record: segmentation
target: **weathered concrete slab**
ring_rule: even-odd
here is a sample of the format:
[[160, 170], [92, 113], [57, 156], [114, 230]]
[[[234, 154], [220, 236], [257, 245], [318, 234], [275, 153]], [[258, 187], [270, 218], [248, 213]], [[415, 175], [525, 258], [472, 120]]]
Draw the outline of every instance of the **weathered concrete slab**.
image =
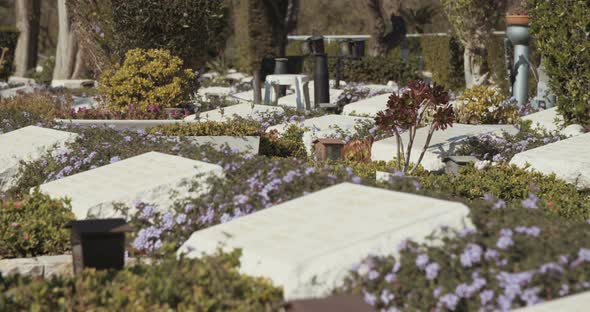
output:
[[[535, 128], [543, 128], [547, 130], [552, 132], [559, 131], [563, 126], [563, 118], [558, 113], [556, 108], [551, 108], [542, 111], [525, 116], [520, 119], [524, 120], [528, 120], [532, 121], [532, 126]], [[555, 122], [557, 118], [557, 123]]]
[[207, 87], [205, 88], [200, 88], [197, 92], [199, 95], [204, 96], [208, 95], [217, 96], [228, 96], [231, 92], [231, 88], [227, 87]]
[[276, 106], [266, 105], [256, 105], [244, 103], [225, 107], [222, 109], [216, 109], [208, 111], [202, 112], [199, 117], [201, 121], [212, 121], [223, 122], [232, 119], [235, 115], [243, 118], [251, 118], [259, 120], [266, 114], [284, 114], [284, 109], [280, 107]]
[[[515, 134], [519, 132], [515, 126], [509, 125], [476, 125], [454, 124], [452, 128], [447, 128], [447, 130], [434, 132], [430, 145], [422, 159], [421, 164], [426, 170], [433, 171], [443, 170], [445, 166], [442, 160], [447, 156], [454, 155], [455, 151], [459, 146], [462, 141], [470, 137], [476, 136], [481, 134], [490, 133], [500, 134], [505, 131], [511, 134]], [[376, 161], [380, 160], [387, 161], [393, 160], [397, 155], [397, 141], [395, 137], [391, 137], [386, 139], [375, 142], [372, 148], [372, 160]], [[416, 163], [427, 140], [428, 127], [418, 129], [416, 135], [411, 154], [410, 161]], [[409, 141], [409, 134], [406, 132], [402, 134], [402, 140], [406, 148]]]
[[218, 247], [228, 250], [239, 248], [243, 251], [240, 270], [247, 275], [268, 277], [275, 285], [283, 287], [286, 300], [315, 297], [328, 296], [334, 288], [340, 286], [354, 264], [358, 263], [368, 255], [387, 255], [395, 252], [395, 246], [407, 238], [420, 241], [442, 225], [460, 229], [468, 214], [468, 208], [463, 204], [414, 195], [347, 183], [343, 183], [240, 218], [193, 233], [178, 251], [178, 255], [186, 253], [190, 257], [198, 257], [204, 254], [215, 253]]
[[[133, 202], [138, 201], [155, 204], [159, 211], [166, 211], [172, 203], [169, 193], [173, 190], [178, 192], [180, 196], [189, 196], [188, 185], [182, 185], [183, 182], [189, 181], [201, 174], [207, 175], [212, 174], [222, 176], [222, 170], [220, 166], [176, 156], [155, 152], [150, 152], [91, 170], [77, 174], [41, 185], [40, 190], [55, 198], [71, 197], [72, 210], [78, 219], [84, 219], [89, 215], [102, 218], [121, 216], [113, 208], [113, 203], [121, 202], [133, 208]], [[205, 182], [206, 176], [199, 177], [199, 181]]]
[[519, 309], [513, 311], [517, 312], [583, 312], [588, 311], [588, 306], [590, 303], [590, 292], [584, 292], [577, 294], [573, 295], [528, 307]]
[[2, 134], [0, 134], [0, 190], [5, 190], [11, 187], [17, 179], [18, 169], [21, 161], [34, 161], [39, 159], [47, 152], [54, 148], [57, 152], [64, 149], [66, 143], [74, 141], [78, 136], [73, 133], [51, 129], [33, 126], [29, 126]]
[[23, 86], [0, 90], [0, 98], [10, 98], [18, 96], [20, 94], [27, 94], [32, 93], [36, 90], [33, 86], [29, 85], [25, 85]]
[[51, 83], [51, 87], [56, 88], [58, 87], [62, 87], [68, 89], [92, 88], [93, 88], [97, 87], [98, 83], [94, 80], [86, 79], [77, 80], [73, 79], [65, 79], [63, 80], [52, 80]]
[[377, 113], [386, 109], [388, 100], [391, 94], [385, 94], [376, 96], [363, 100], [345, 105], [343, 109], [343, 115], [352, 115], [361, 116], [376, 117]]
[[582, 135], [577, 136], [546, 145], [517, 154], [509, 162], [523, 168], [530, 163], [530, 169], [547, 174], [554, 173], [557, 177], [575, 185], [580, 189], [590, 189], [590, 132]]

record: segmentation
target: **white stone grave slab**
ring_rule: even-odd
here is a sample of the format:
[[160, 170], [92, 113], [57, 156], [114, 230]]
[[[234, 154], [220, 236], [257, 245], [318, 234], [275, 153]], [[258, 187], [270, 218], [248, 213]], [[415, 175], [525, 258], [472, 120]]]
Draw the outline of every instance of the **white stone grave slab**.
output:
[[5, 190], [11, 187], [16, 180], [20, 161], [34, 161], [39, 159], [48, 151], [55, 147], [56, 152], [62, 151], [67, 143], [75, 140], [78, 135], [73, 133], [34, 126], [29, 126], [9, 132], [0, 135], [0, 190]]
[[420, 241], [442, 225], [460, 229], [464, 223], [468, 224], [467, 215], [470, 211], [464, 204], [348, 183], [343, 183], [240, 218], [193, 233], [176, 253], [194, 257], [214, 253], [219, 246], [226, 250], [242, 248], [241, 269], [244, 274], [269, 278], [275, 285], [283, 287], [285, 300], [327, 296], [334, 288], [338, 287], [354, 265], [369, 255], [386, 255], [395, 253], [395, 247], [405, 239]]
[[230, 136], [190, 136], [185, 138], [189, 139], [193, 144], [200, 145], [209, 144], [213, 147], [219, 149], [223, 149], [229, 147], [233, 151], [250, 155], [254, 155], [258, 154], [259, 150], [260, 141], [260, 137], [256, 136], [246, 136], [242, 137]]
[[[428, 171], [437, 171], [443, 169], [445, 166], [442, 160], [445, 156], [452, 156], [462, 141], [468, 138], [482, 134], [491, 133], [500, 135], [504, 131], [513, 134], [518, 133], [518, 129], [512, 125], [477, 125], [456, 124], [444, 131], [435, 131], [429, 146], [420, 164]], [[397, 141], [395, 137], [391, 137], [386, 139], [374, 142], [372, 149], [372, 160], [376, 161], [380, 160], [387, 161], [393, 160], [397, 155]], [[411, 162], [417, 162], [427, 139], [428, 128], [424, 127], [417, 130], [416, 136], [414, 141], [410, 158]], [[409, 134], [406, 132], [402, 134], [402, 140], [406, 149], [409, 141]]]
[[202, 75], [203, 78], [208, 79], [212, 79], [220, 76], [221, 75], [217, 72], [207, 72]]
[[218, 109], [202, 112], [199, 117], [201, 121], [216, 121], [221, 122], [226, 121], [236, 116], [247, 118], [260, 119], [266, 114], [284, 114], [284, 109], [280, 107], [276, 106], [266, 105], [255, 105], [247, 103], [240, 104], [224, 107], [223, 110]]
[[33, 86], [29, 85], [26, 85], [22, 86], [0, 90], [0, 98], [10, 98], [15, 97], [20, 94], [27, 94], [32, 93], [36, 90]]
[[588, 306], [590, 303], [590, 291], [581, 293], [569, 296], [543, 303], [538, 304], [528, 307], [520, 309], [514, 310], [516, 312], [584, 312], [588, 311]]
[[580, 189], [590, 189], [590, 133], [585, 134], [573, 137], [533, 149], [517, 154], [509, 162], [523, 168], [527, 163], [530, 164], [530, 169], [547, 174], [555, 173], [557, 177], [575, 185]]
[[247, 75], [239, 72], [235, 72], [237, 73], [231, 73], [226, 75], [225, 78], [228, 79], [239, 81], [241, 81], [243, 79], [248, 77]]
[[150, 152], [144, 154], [80, 173], [41, 185], [40, 190], [55, 198], [71, 197], [72, 210], [78, 219], [84, 219], [90, 215], [101, 218], [121, 216], [113, 207], [113, 203], [121, 202], [133, 208], [133, 202], [138, 201], [155, 204], [159, 211], [165, 211], [172, 203], [170, 196], [171, 191], [178, 192], [178, 196], [189, 196], [189, 185], [182, 185], [185, 181], [190, 181], [200, 174], [205, 174], [197, 179], [205, 184], [206, 176], [210, 174], [221, 176], [223, 172], [220, 166], [176, 156], [155, 152]]
[[90, 88], [94, 88], [97, 87], [97, 83], [95, 80], [85, 79], [78, 80], [72, 79], [65, 79], [61, 80], [52, 80], [51, 83], [51, 87], [55, 88], [58, 87], [62, 87], [68, 89]]
[[197, 92], [199, 95], [204, 96], [208, 95], [217, 96], [226, 96], [230, 94], [231, 92], [231, 88], [227, 87], [208, 87], [204, 88], [200, 88]]
[[356, 102], [345, 105], [343, 109], [343, 115], [352, 115], [361, 116], [376, 117], [377, 113], [386, 109], [390, 94], [383, 94], [366, 99]]
[[[547, 130], [552, 132], [560, 130], [561, 127], [563, 127], [563, 118], [558, 114], [556, 106], [555, 107], [521, 117], [522, 120], [528, 120], [532, 121], [533, 128], [543, 128]], [[557, 125], [555, 121], [556, 117], [558, 120]]]
[[[321, 138], [334, 137], [339, 134], [338, 129], [348, 132], [353, 132], [355, 127], [363, 122], [375, 122], [372, 118], [359, 117], [339, 115], [325, 115], [320, 117], [310, 118], [305, 120], [301, 123], [297, 123], [298, 126], [301, 126], [308, 129], [304, 133], [303, 138], [303, 142], [309, 155], [311, 155], [312, 143], [314, 139]], [[279, 134], [283, 133], [294, 123], [284, 123], [278, 125], [269, 127], [266, 131], [269, 132], [273, 130], [277, 130]]]
[[8, 79], [8, 83], [11, 84], [21, 84], [32, 85], [36, 84], [36, 81], [34, 79], [30, 78], [14, 76], [10, 76]]
[[399, 91], [398, 90], [397, 86], [393, 86], [376, 84], [369, 84], [364, 86], [366, 88], [367, 88], [373, 92], [387, 92], [391, 93]]

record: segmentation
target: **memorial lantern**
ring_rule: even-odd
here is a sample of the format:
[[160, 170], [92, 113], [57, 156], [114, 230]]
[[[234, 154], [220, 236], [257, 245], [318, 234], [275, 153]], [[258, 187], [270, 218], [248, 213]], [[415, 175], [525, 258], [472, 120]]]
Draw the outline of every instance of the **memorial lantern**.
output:
[[87, 220], [71, 221], [65, 227], [71, 229], [71, 237], [72, 251], [74, 274], [78, 274], [85, 268], [94, 268], [98, 270], [113, 269], [123, 269], [125, 260], [124, 258], [125, 248], [125, 233], [132, 231], [132, 228], [128, 225], [124, 219], [89, 219]]
[[342, 158], [342, 151], [345, 144], [344, 140], [333, 138], [324, 138], [320, 139], [317, 139], [313, 141], [315, 152], [315, 157], [316, 161], [337, 160]]
[[477, 162], [479, 159], [473, 156], [448, 156], [443, 159], [443, 163], [445, 163], [445, 173], [449, 174], [458, 175], [459, 173], [459, 169], [460, 167], [468, 165], [468, 164]]

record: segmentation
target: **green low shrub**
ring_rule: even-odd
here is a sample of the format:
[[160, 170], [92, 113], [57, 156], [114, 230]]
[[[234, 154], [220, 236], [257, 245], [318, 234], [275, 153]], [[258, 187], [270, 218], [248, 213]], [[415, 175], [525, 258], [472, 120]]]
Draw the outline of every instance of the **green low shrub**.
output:
[[114, 70], [108, 70], [103, 73], [100, 79], [99, 91], [106, 101], [106, 105], [112, 112], [126, 112], [130, 110], [149, 111], [160, 109], [178, 107], [190, 99], [191, 92], [196, 91], [196, 77], [192, 70], [183, 68], [183, 61], [166, 50], [156, 49], [145, 50], [139, 49], [131, 49], [126, 54], [125, 61], [120, 65], [115, 65]]
[[48, 92], [36, 92], [38, 93], [25, 94], [10, 98], [0, 99], [0, 133], [4, 133], [28, 126], [52, 121], [53, 119], [63, 115], [69, 108], [72, 102], [71, 97], [66, 96], [62, 96]]
[[455, 37], [445, 36], [425, 36], [420, 38], [421, 48], [426, 70], [431, 71], [433, 75], [432, 80], [439, 85], [445, 86], [445, 88], [458, 91], [465, 87], [463, 68], [463, 49], [461, 44]]
[[36, 190], [30, 196], [26, 196], [23, 201], [0, 200], [0, 258], [21, 258], [65, 253], [70, 248], [69, 237], [69, 232], [64, 226], [74, 218], [69, 201], [54, 200]]
[[270, 157], [294, 157], [302, 159], [308, 158], [302, 139], [304, 130], [296, 125], [289, 126], [285, 132], [280, 135], [276, 132], [266, 133], [264, 125], [257, 121], [240, 118], [235, 118], [228, 122], [215, 122], [211, 121], [192, 124], [181, 124], [158, 126], [148, 130], [152, 133], [159, 133], [172, 136], [260, 136], [259, 154]]
[[220, 122], [210, 121], [195, 123], [163, 125], [154, 127], [149, 129], [148, 132], [154, 134], [158, 133], [169, 136], [259, 136], [261, 133], [261, 123], [252, 120], [240, 119], [236, 119], [231, 122]]
[[[411, 80], [420, 79], [415, 64], [410, 62], [406, 63], [399, 58], [387, 57], [365, 57], [359, 60], [344, 59], [342, 63], [341, 74], [341, 79], [347, 82], [356, 82], [384, 84], [391, 80], [399, 84], [404, 84]], [[336, 72], [336, 60], [330, 60], [329, 65], [329, 72], [334, 76]]]
[[571, 220], [585, 220], [590, 218], [590, 201], [587, 195], [577, 191], [575, 187], [557, 178], [553, 175], [546, 176], [537, 172], [531, 172], [513, 165], [501, 164], [497, 166], [489, 166], [482, 170], [478, 170], [472, 165], [461, 167], [459, 176], [449, 175], [439, 175], [433, 174], [420, 178], [422, 186], [426, 189], [459, 197], [469, 200], [475, 200], [483, 198], [487, 193], [505, 201], [520, 201], [526, 199], [532, 194], [536, 194], [541, 200], [539, 204], [548, 214], [558, 215]]
[[507, 124], [516, 123], [519, 118], [519, 111], [516, 102], [511, 100], [507, 100], [499, 88], [483, 86], [475, 86], [467, 90], [456, 100], [460, 103], [455, 108], [455, 115], [458, 123], [471, 124]]
[[19, 34], [18, 30], [12, 27], [0, 27], [0, 55], [5, 55], [0, 64], [0, 80], [6, 80], [12, 73], [13, 62], [15, 50], [18, 39]]
[[20, 276], [0, 277], [0, 311], [105, 311], [109, 310], [116, 311], [247, 311], [251, 312], [266, 311], [273, 311], [273, 307], [279, 304], [282, 298], [282, 291], [274, 286], [266, 279], [244, 276], [238, 272], [240, 252], [236, 251], [228, 254], [219, 254], [198, 259], [168, 259], [153, 265], [139, 265], [115, 272], [87, 270], [77, 277], [54, 277], [50, 279], [39, 279]]
[[564, 117], [566, 123], [590, 124], [590, 69], [588, 65], [590, 61], [590, 42], [588, 34], [590, 30], [590, 2], [583, 0], [558, 0], [552, 1], [528, 0], [531, 25], [531, 33], [543, 58], [544, 69], [550, 78], [550, 87], [557, 96], [557, 106], [559, 111]]

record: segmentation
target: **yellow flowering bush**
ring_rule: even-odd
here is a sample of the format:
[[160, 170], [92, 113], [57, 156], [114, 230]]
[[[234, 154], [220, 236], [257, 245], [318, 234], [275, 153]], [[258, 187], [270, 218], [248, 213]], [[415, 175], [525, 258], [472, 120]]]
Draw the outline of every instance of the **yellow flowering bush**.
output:
[[130, 110], [138, 110], [142, 111], [177, 107], [189, 98], [191, 90], [196, 82], [196, 75], [191, 69], [183, 69], [183, 61], [166, 50], [162, 49], [133, 49], [128, 51], [122, 65], [116, 65], [113, 70], [107, 70], [101, 75], [100, 80], [99, 92], [104, 98], [109, 110], [117, 112], [126, 112]]
[[474, 86], [463, 93], [458, 99], [459, 104], [455, 108], [455, 115], [458, 123], [469, 124], [512, 124], [518, 122], [519, 116], [518, 107], [513, 99], [507, 99], [498, 88], [482, 86]]

